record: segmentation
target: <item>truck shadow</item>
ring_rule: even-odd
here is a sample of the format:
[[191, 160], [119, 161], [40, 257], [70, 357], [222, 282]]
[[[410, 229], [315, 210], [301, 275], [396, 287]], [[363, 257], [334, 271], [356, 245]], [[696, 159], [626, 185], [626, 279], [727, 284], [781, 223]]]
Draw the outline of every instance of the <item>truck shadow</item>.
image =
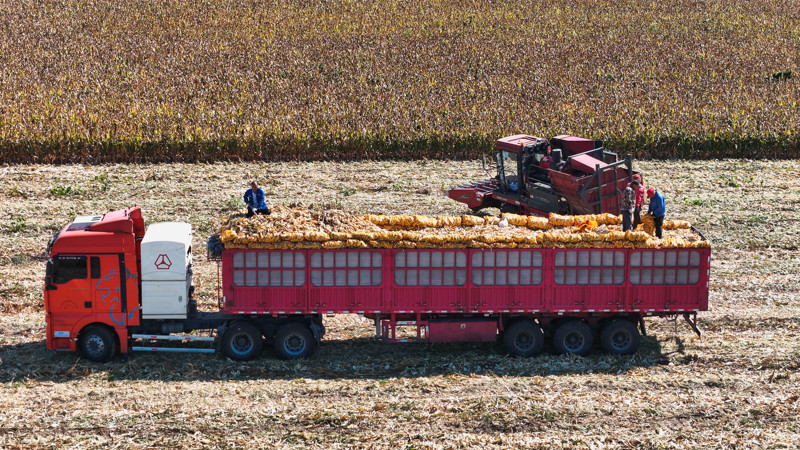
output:
[[636, 368], [644, 368], [667, 364], [681, 352], [680, 348], [666, 355], [662, 350], [663, 345], [676, 337], [643, 337], [639, 353], [629, 356], [604, 355], [599, 348], [587, 357], [555, 355], [550, 348], [534, 358], [516, 358], [505, 354], [500, 344], [386, 344], [371, 338], [357, 338], [342, 340], [325, 340], [312, 358], [289, 361], [278, 360], [274, 351], [267, 344], [259, 360], [243, 362], [234, 361], [219, 355], [205, 355], [174, 353], [132, 353], [126, 358], [119, 356], [107, 364], [95, 363], [81, 358], [78, 353], [47, 352], [44, 341], [39, 341], [0, 347], [0, 383], [36, 381], [66, 382], [85, 378], [115, 380], [205, 381], [245, 379], [372, 379], [486, 375], [501, 376], [551, 376], [596, 373], [620, 374]]

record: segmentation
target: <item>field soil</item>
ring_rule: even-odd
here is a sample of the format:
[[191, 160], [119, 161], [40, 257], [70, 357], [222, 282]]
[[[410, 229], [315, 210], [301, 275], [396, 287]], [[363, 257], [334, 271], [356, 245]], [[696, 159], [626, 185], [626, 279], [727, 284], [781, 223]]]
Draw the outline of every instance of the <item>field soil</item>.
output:
[[636, 356], [620, 357], [596, 352], [585, 358], [555, 355], [549, 351], [531, 360], [508, 357], [497, 344], [385, 344], [374, 340], [372, 322], [354, 315], [324, 318], [328, 331], [318, 352], [308, 360], [280, 362], [270, 348], [256, 361], [240, 363], [217, 356], [137, 354], [105, 364], [90, 363], [76, 354], [47, 352], [42, 294], [46, 244], [54, 233], [75, 217], [140, 204], [148, 221], [188, 221], [194, 228], [195, 277], [201, 309], [216, 308], [217, 266], [205, 258], [205, 241], [227, 215], [244, 210], [240, 197], [252, 179], [260, 181], [270, 204], [302, 204], [314, 208], [338, 208], [355, 213], [464, 214], [467, 208], [445, 197], [446, 188], [486, 177], [476, 162], [402, 162], [64, 166], [29, 165], [0, 167], [0, 448], [71, 447], [195, 447], [534, 448], [541, 447], [708, 448], [796, 448], [800, 439], [800, 257], [796, 251], [800, 242], [800, 163], [723, 160], [696, 162], [637, 162], [647, 185], [659, 188], [667, 198], [668, 218], [690, 220], [712, 241], [711, 310], [699, 314], [702, 338], [697, 338], [682, 321], [648, 319], [648, 334]]

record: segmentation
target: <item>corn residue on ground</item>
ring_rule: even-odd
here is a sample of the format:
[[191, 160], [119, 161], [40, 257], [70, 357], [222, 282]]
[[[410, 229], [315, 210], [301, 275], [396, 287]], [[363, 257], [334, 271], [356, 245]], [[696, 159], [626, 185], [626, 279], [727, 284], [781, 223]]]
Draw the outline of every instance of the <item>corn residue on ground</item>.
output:
[[323, 318], [327, 333], [318, 352], [308, 360], [279, 362], [269, 344], [258, 360], [242, 363], [215, 356], [139, 353], [104, 364], [91, 363], [74, 354], [46, 351], [43, 285], [46, 241], [78, 215], [96, 214], [134, 205], [141, 205], [146, 222], [183, 221], [192, 224], [196, 296], [203, 311], [217, 308], [217, 265], [205, 257], [206, 242], [233, 215], [245, 212], [241, 197], [254, 179], [263, 187], [270, 208], [303, 206], [311, 211], [340, 210], [352, 215], [470, 217], [467, 207], [448, 198], [443, 189], [484, 178], [479, 161], [369, 161], [354, 163], [241, 163], [146, 165], [0, 166], [0, 425], [0, 448], [105, 447], [144, 448], [252, 447], [320, 449], [355, 448], [794, 448], [800, 440], [800, 258], [796, 249], [800, 247], [800, 161], [636, 161], [647, 187], [656, 187], [666, 198], [667, 220], [687, 220], [712, 243], [710, 310], [697, 315], [703, 335], [699, 339], [680, 321], [650, 319], [638, 354], [614, 357], [597, 352], [583, 359], [547, 352], [533, 359], [510, 358], [494, 344], [385, 344], [375, 340], [373, 322], [353, 314]]

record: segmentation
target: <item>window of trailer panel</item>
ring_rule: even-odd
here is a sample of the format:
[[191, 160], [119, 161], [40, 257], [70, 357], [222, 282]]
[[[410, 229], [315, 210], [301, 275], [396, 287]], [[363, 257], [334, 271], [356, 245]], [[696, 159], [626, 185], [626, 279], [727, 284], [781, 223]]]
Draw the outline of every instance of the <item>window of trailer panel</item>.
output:
[[471, 275], [472, 283], [476, 286], [524, 286], [537, 285], [542, 282], [542, 271], [543, 259], [541, 251], [529, 250], [486, 250], [473, 252], [471, 257], [472, 269]]
[[698, 283], [700, 278], [700, 252], [695, 250], [661, 250], [657, 251], [647, 250], [635, 251], [631, 253], [630, 283], [636, 285], [694, 285]]
[[619, 285], [623, 283], [625, 270], [625, 252], [614, 250], [567, 250], [556, 252], [554, 267], [554, 282], [559, 285]]
[[382, 282], [382, 270], [383, 262], [381, 252], [364, 250], [365, 251], [352, 250], [350, 251], [320, 251], [312, 252], [310, 257], [311, 277], [311, 286], [338, 287], [357, 287], [380, 286]]
[[244, 287], [302, 287], [305, 283], [305, 270], [306, 264], [304, 252], [256, 251], [241, 251], [233, 253], [233, 282], [235, 286]]
[[408, 250], [397, 252], [394, 257], [395, 270], [394, 274], [395, 284], [399, 286], [463, 286], [467, 279], [467, 255], [465, 251], [420, 251]]

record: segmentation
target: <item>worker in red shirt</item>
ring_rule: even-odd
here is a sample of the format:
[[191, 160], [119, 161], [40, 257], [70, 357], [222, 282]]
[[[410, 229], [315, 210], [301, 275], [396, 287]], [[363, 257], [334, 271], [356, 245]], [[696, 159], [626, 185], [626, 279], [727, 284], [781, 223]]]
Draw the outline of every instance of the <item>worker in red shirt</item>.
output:
[[[635, 198], [635, 205], [633, 215], [633, 221], [632, 228], [634, 231], [637, 229], [638, 225], [642, 223], [641, 218], [641, 210], [643, 205], [645, 193], [645, 188], [642, 182], [642, 178], [640, 174], [633, 174], [633, 181], [636, 181], [638, 183], [638, 187], [634, 188]], [[632, 183], [628, 183], [628, 187], [632, 187]]]

